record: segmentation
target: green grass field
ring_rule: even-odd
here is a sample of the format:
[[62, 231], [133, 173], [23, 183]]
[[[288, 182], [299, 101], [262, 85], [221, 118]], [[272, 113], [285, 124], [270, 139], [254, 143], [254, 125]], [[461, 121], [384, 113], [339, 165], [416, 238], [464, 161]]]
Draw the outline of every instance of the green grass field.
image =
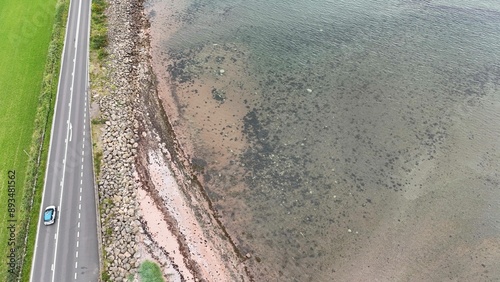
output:
[[[51, 40], [56, 11], [56, 0], [1, 0], [0, 6], [0, 154], [0, 277], [8, 278], [3, 281], [10, 281], [9, 269], [14, 266], [19, 268], [20, 264], [19, 251], [23, 246], [19, 246], [19, 231], [31, 214], [24, 209], [23, 201], [26, 193], [31, 192], [32, 187], [26, 182], [28, 174], [33, 173], [28, 168], [28, 164], [38, 150], [33, 150], [33, 134], [35, 130], [35, 120], [40, 104], [40, 97], [46, 64], [49, 44]], [[11, 251], [14, 246], [15, 265], [9, 266]], [[9, 176], [15, 179], [15, 187], [9, 186]], [[15, 210], [8, 210], [8, 203], [15, 204]], [[11, 171], [15, 171], [15, 176]]]

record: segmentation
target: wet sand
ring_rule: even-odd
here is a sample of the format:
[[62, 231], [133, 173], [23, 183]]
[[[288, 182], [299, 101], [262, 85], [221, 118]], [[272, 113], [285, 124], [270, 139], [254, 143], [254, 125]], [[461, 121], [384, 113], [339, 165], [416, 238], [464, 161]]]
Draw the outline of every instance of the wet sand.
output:
[[[215, 42], [199, 51], [198, 59], [203, 61], [203, 69], [194, 70], [196, 83], [190, 82], [177, 84], [166, 69], [174, 62], [164, 51], [163, 45], [181, 24], [175, 20], [175, 11], [179, 11], [181, 3], [156, 2], [149, 9], [150, 14], [161, 14], [162, 18], [153, 16], [151, 31], [151, 41], [153, 61], [153, 68], [158, 79], [158, 95], [175, 131], [177, 139], [193, 165], [195, 174], [208, 193], [212, 200], [224, 198], [225, 203], [238, 209], [242, 214], [237, 218], [217, 206], [219, 219], [231, 234], [231, 230], [251, 220], [250, 210], [245, 214], [246, 204], [237, 197], [224, 197], [223, 192], [233, 196], [246, 189], [243, 179], [246, 171], [240, 162], [243, 153], [249, 146], [243, 132], [244, 118], [258, 102], [257, 85], [246, 80], [248, 68], [245, 59], [245, 48], [237, 45], [220, 45]], [[214, 182], [226, 184], [210, 190]], [[246, 249], [240, 249], [243, 254], [247, 254]]]

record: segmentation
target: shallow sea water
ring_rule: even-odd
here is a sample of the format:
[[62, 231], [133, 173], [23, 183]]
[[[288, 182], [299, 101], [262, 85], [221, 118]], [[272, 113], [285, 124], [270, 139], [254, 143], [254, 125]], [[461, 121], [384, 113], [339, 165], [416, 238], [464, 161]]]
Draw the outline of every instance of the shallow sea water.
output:
[[[324, 0], [255, 1], [193, 0], [174, 5], [167, 1], [151, 1], [148, 6], [155, 46], [165, 61], [163, 71], [173, 77], [173, 98], [180, 114], [174, 126], [187, 132], [185, 137], [195, 146], [192, 160], [226, 226], [242, 253], [253, 255], [248, 262], [257, 281], [492, 281], [500, 279], [500, 4], [495, 1], [342, 1]], [[162, 28], [173, 29], [177, 30], [166, 38], [161, 37]]]

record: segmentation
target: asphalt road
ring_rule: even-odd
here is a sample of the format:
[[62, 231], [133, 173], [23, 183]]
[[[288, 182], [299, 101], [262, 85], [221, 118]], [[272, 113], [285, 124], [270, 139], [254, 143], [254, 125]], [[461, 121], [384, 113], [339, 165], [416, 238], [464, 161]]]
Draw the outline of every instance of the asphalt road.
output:
[[[70, 5], [63, 56], [49, 151], [49, 157], [46, 175], [34, 256], [31, 273], [30, 281], [41, 282], [98, 281], [99, 265], [96, 209], [90, 133], [89, 103], [87, 91], [88, 85], [88, 55], [90, 12], [90, 0], [72, 0]], [[43, 209], [50, 205], [58, 206], [58, 213], [55, 224], [48, 226], [43, 225]]]

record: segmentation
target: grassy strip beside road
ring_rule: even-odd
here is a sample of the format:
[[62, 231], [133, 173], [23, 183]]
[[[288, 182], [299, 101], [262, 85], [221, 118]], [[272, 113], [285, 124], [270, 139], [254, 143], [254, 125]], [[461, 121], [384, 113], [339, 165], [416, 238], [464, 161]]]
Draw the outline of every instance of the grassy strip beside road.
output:
[[91, 32], [90, 45], [91, 50], [96, 53], [97, 57], [101, 61], [105, 59], [107, 55], [106, 49], [108, 41], [107, 32], [107, 24], [105, 12], [107, 5], [105, 0], [94, 0], [92, 3], [91, 28]]
[[[105, 66], [108, 53], [106, 49], [108, 43], [106, 10], [107, 6], [106, 0], [93, 0], [91, 10], [90, 43], [89, 41], [90, 53], [90, 70], [89, 68], [90, 82], [89, 80], [92, 95], [106, 95], [109, 82]], [[106, 121], [99, 116], [99, 113], [96, 113], [91, 110], [91, 132], [94, 173], [94, 175], [97, 180], [100, 174], [100, 170], [102, 155], [102, 148], [99, 140], [99, 131]], [[105, 259], [104, 249], [100, 249], [101, 271], [101, 281], [106, 282], [110, 281], [109, 273], [105, 271], [109, 262], [103, 260]], [[97, 220], [101, 220], [100, 215], [100, 210], [101, 206], [98, 202], [99, 207]], [[98, 232], [101, 232], [100, 225], [98, 223]], [[98, 240], [102, 240], [100, 235]], [[100, 245], [102, 242], [98, 242]], [[91, 97], [92, 102], [93, 98]]]
[[[57, 88], [59, 69], [68, 0], [60, 0], [56, 7], [57, 0], [3, 0], [0, 6], [0, 38], [5, 39], [0, 42], [0, 104], [1, 108], [0, 115], [0, 185], [0, 201], [4, 209], [0, 214], [0, 254], [2, 258], [0, 265], [0, 277], [4, 277], [5, 281], [28, 281], [39, 211], [52, 114]], [[9, 209], [8, 202], [14, 203]]]

